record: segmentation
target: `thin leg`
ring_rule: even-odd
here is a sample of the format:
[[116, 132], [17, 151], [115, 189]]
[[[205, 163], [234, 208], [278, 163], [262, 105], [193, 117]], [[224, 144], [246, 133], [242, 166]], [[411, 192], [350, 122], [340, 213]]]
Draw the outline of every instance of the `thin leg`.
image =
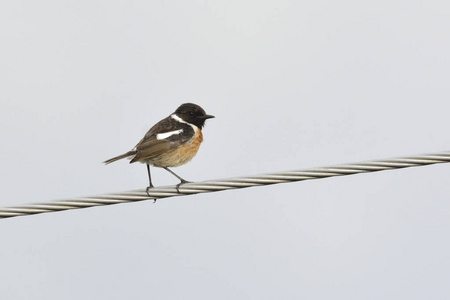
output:
[[150, 168], [149, 164], [146, 164], [147, 168], [148, 175], [149, 181], [149, 188], [153, 188], [154, 187], [152, 183], [151, 177]]
[[175, 173], [167, 167], [162, 167], [166, 170], [178, 178], [181, 182], [182, 183], [187, 183], [190, 182], [186, 180], [181, 177]]
[[179, 187], [180, 185], [186, 183], [187, 183], [191, 182], [184, 179], [175, 173], [167, 167], [162, 167], [166, 170], [172, 174], [176, 177], [181, 181], [179, 184], [177, 184], [176, 188], [179, 194]]
[[[152, 183], [151, 178], [150, 168], [149, 164], [145, 165], [147, 166], [147, 170], [149, 179], [149, 185], [146, 189], [146, 193], [150, 196], [149, 194], [149, 190], [154, 187]], [[154, 199], [154, 202], [156, 202], [156, 199]]]

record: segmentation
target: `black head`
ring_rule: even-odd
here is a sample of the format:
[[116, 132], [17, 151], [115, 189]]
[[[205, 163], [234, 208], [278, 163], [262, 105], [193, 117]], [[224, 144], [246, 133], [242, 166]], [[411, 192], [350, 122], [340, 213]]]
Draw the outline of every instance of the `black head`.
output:
[[180, 106], [179, 106], [175, 112], [175, 114], [179, 117], [184, 121], [195, 125], [201, 129], [204, 125], [205, 121], [210, 118], [214, 118], [215, 117], [211, 115], [207, 115], [203, 109], [199, 106], [195, 104], [191, 103], [185, 103]]

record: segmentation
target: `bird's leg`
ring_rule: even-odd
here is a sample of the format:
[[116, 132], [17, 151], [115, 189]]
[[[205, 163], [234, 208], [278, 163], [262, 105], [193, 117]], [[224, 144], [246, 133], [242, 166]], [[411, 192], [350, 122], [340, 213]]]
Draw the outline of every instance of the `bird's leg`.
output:
[[[151, 178], [150, 168], [149, 164], [146, 164], [147, 168], [148, 175], [149, 179], [149, 185], [146, 189], [146, 192], [148, 196], [150, 196], [149, 191], [150, 189], [154, 187], [152, 183]], [[154, 204], [156, 201], [156, 199], [154, 199]]]
[[179, 190], [179, 186], [185, 183], [187, 183], [191, 182], [184, 179], [175, 173], [167, 167], [162, 167], [166, 170], [172, 174], [176, 177], [181, 181], [180, 183], [176, 185], [177, 192], [180, 193]]

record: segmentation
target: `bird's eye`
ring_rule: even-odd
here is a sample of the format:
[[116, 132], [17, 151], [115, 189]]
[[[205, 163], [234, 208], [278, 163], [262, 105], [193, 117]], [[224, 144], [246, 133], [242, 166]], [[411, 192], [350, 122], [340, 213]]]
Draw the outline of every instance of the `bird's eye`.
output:
[[194, 112], [190, 111], [192, 112], [189, 112], [190, 117], [191, 116], [194, 116]]

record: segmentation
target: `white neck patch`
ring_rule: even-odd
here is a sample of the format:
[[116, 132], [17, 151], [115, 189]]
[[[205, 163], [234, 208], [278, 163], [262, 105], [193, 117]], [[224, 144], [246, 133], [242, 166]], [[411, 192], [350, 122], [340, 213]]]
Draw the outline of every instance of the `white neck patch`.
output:
[[156, 135], [156, 139], [159, 140], [166, 139], [174, 135], [177, 135], [182, 133], [183, 131], [183, 129], [179, 129], [179, 130], [172, 131], [170, 132], [160, 133]]
[[195, 125], [187, 122], [182, 119], [175, 114], [173, 114], [172, 113], [171, 118], [181, 123], [184, 123], [190, 125], [194, 130], [196, 132], [200, 129]]

